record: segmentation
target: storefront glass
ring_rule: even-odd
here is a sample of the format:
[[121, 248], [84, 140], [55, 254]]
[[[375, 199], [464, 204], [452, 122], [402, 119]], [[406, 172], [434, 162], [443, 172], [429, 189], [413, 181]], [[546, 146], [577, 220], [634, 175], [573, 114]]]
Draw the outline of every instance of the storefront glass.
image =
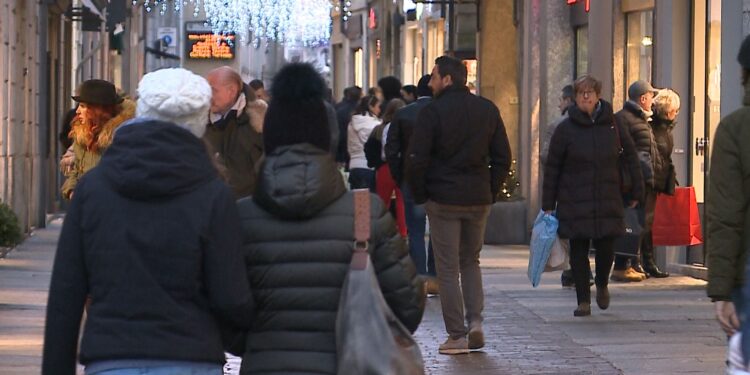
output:
[[354, 84], [359, 87], [364, 88], [363, 69], [363, 51], [360, 47], [354, 51], [354, 66], [353, 70], [354, 74]]
[[575, 41], [576, 55], [576, 63], [575, 68], [574, 77], [579, 77], [584, 74], [588, 73], [588, 26], [582, 26], [577, 28], [576, 29]]
[[633, 82], [640, 80], [652, 81], [653, 41], [653, 10], [626, 13], [626, 33], [627, 47], [625, 53], [626, 65], [626, 86]]

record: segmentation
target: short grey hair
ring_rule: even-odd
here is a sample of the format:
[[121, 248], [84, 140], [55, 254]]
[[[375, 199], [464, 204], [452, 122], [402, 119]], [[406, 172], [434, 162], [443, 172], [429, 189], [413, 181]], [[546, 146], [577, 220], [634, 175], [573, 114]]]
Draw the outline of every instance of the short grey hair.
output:
[[654, 99], [653, 106], [654, 112], [665, 114], [672, 110], [679, 110], [681, 105], [679, 95], [674, 91], [670, 89], [666, 88], [660, 90]]

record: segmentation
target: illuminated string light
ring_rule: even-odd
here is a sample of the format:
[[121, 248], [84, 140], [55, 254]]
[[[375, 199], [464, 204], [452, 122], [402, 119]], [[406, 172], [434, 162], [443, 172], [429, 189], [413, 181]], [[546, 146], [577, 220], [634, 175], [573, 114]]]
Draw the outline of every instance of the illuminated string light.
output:
[[[159, 13], [163, 15], [169, 10], [169, 3], [172, 3], [172, 10], [179, 12], [188, 5], [192, 5], [194, 16], [198, 17], [202, 9], [205, 14], [207, 23], [215, 34], [237, 34], [244, 42], [251, 35], [256, 46], [262, 41], [276, 41], [289, 44], [299, 44], [307, 46], [317, 46], [330, 40], [331, 17], [330, 13], [332, 8], [331, 0], [132, 0], [133, 7], [141, 4], [148, 13], [159, 8]], [[352, 2], [346, 0], [344, 15], [352, 13], [347, 10]]]

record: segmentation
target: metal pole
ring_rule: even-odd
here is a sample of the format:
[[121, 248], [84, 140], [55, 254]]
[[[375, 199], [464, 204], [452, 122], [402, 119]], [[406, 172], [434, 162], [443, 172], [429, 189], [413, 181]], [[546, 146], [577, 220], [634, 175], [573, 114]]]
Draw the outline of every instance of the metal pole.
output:
[[39, 177], [39, 184], [37, 200], [36, 225], [37, 229], [46, 227], [47, 190], [50, 186], [48, 184], [49, 150], [49, 133], [50, 129], [49, 112], [50, 108], [49, 101], [49, 84], [48, 79], [49, 75], [48, 40], [48, 5], [44, 2], [40, 2], [37, 9], [39, 30], [38, 51], [39, 66], [37, 72], [37, 79], [39, 98], [39, 102], [37, 103], [38, 137], [37, 150], [40, 161], [36, 172]]

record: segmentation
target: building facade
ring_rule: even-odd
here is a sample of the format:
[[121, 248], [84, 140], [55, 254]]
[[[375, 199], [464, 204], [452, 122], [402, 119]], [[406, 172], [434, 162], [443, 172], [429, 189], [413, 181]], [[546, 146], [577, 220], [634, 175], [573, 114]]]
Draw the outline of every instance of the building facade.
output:
[[[523, 3], [523, 58], [521, 80], [522, 97], [521, 104], [521, 149], [518, 155], [523, 193], [528, 199], [530, 216], [540, 209], [540, 190], [539, 139], [546, 126], [559, 116], [557, 105], [561, 88], [582, 74], [588, 73], [603, 81], [603, 98], [612, 102], [616, 111], [623, 107], [629, 84], [639, 79], [650, 81], [656, 88], [671, 88], [681, 95], [681, 109], [674, 132], [675, 148], [672, 156], [680, 185], [695, 187], [701, 213], [705, 202], [712, 136], [721, 118], [740, 107], [744, 93], [740, 80], [740, 67], [735, 58], [742, 40], [750, 31], [750, 0], [648, 0], [554, 1], [534, 0]], [[669, 269], [701, 276], [705, 274], [703, 246], [670, 247], [656, 253], [658, 262]]]

